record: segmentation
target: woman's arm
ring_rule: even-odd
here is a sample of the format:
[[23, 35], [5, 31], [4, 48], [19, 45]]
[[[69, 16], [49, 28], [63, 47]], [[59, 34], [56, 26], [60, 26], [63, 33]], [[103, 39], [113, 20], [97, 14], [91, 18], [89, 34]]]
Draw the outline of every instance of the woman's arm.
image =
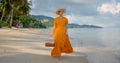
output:
[[65, 18], [66, 20], [65, 28], [67, 35], [68, 33], [68, 20], [69, 19]]
[[54, 21], [52, 31], [50, 34], [52, 36], [53, 36], [56, 28], [56, 23], [54, 18]]
[[53, 26], [52, 31], [50, 34], [50, 36], [53, 36], [56, 28], [57, 27]]
[[68, 33], [68, 24], [66, 24], [65, 27], [66, 33]]
[[53, 34], [54, 34], [56, 27], [57, 26], [53, 26], [52, 33]]

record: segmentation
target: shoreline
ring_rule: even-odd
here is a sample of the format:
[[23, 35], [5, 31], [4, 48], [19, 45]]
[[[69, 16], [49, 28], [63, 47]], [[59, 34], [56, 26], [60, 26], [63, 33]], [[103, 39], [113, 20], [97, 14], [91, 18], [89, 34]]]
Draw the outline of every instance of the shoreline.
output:
[[74, 52], [70, 54], [62, 54], [62, 60], [59, 60], [50, 56], [50, 55], [52, 48], [53, 47], [45, 47], [45, 42], [53, 42], [53, 37], [49, 36], [50, 30], [51, 29], [36, 29], [22, 28], [18, 29], [14, 28], [12, 29], [0, 29], [0, 63], [119, 63], [120, 57], [120, 48], [108, 46], [104, 47], [94, 46], [88, 45], [84, 45], [85, 43], [83, 42], [81, 46], [77, 44], [79, 42], [74, 42], [73, 40], [72, 44], [74, 49]]

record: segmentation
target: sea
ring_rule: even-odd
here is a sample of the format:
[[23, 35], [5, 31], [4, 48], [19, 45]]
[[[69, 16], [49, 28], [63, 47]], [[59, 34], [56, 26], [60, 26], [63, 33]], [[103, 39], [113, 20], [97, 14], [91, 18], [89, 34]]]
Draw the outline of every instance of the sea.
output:
[[89, 63], [120, 63], [120, 28], [70, 28], [68, 29], [68, 33], [70, 41], [70, 42], [72, 45], [75, 51], [75, 52], [79, 53], [77, 52], [85, 54], [86, 58], [87, 59]]
[[114, 47], [120, 47], [120, 28], [70, 28], [72, 29], [68, 29], [69, 38], [70, 38], [72, 44], [73, 42], [73, 46], [92, 46], [107, 47], [107, 46]]

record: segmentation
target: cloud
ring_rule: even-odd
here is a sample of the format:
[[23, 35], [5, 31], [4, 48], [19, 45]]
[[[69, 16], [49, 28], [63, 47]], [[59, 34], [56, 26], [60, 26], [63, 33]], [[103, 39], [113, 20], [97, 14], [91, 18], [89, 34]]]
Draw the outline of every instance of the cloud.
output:
[[92, 5], [96, 4], [100, 4], [104, 2], [109, 2], [111, 0], [63, 0], [69, 2], [73, 4], [73, 3], [81, 5], [79, 4], [84, 5], [85, 5], [88, 4], [86, 5], [92, 4]]
[[110, 13], [114, 15], [119, 14], [120, 14], [120, 3], [106, 3], [102, 4], [100, 7], [99, 6], [97, 10], [102, 14], [106, 13]]
[[99, 0], [65, 0], [72, 3], [85, 4], [91, 4], [99, 2]]
[[67, 19], [68, 17], [69, 23], [76, 23], [81, 25], [82, 24], [96, 25], [106, 27], [119, 27], [118, 24], [120, 24], [120, 23], [119, 19], [120, 20], [119, 16], [109, 16], [105, 15], [101, 16], [102, 15], [94, 16], [84, 16], [73, 14], [71, 13], [70, 15], [66, 15]]
[[[32, 9], [30, 13], [30, 14], [35, 15], [44, 15], [53, 17], [57, 17], [57, 14], [56, 16], [55, 12], [57, 9], [62, 7], [67, 9], [67, 11], [65, 15], [68, 19], [70, 24], [71, 23], [86, 24], [90, 24], [102, 26], [108, 27], [109, 26], [115, 26], [120, 27], [120, 26], [118, 26], [120, 23], [119, 19], [120, 20], [119, 16], [120, 17], [119, 15], [117, 15], [116, 14], [118, 14], [120, 14], [120, 12], [117, 12], [119, 11], [118, 9], [120, 9], [119, 5], [120, 7], [120, 5], [118, 1], [115, 1], [114, 6], [113, 3], [105, 3], [107, 2], [111, 2], [111, 0], [32, 0], [32, 5], [33, 3]], [[110, 9], [108, 10], [108, 9], [106, 9], [106, 5], [109, 7], [110, 5]], [[109, 11], [112, 9], [115, 9], [114, 12], [112, 11], [113, 12]], [[114, 13], [115, 15], [113, 15], [111, 14]], [[108, 14], [103, 14], [105, 13], [106, 13]], [[107, 10], [108, 11], [104, 11], [106, 10]], [[101, 12], [102, 14], [100, 14]], [[113, 6], [115, 7], [112, 7]], [[116, 10], [117, 8], [117, 11]]]
[[106, 23], [108, 22], [104, 23], [104, 22], [100, 20], [100, 21], [95, 18], [99, 18], [98, 17], [90, 16], [82, 16], [76, 15], [70, 14], [72, 15], [66, 15], [67, 19], [68, 17], [69, 23], [73, 23], [80, 24], [80, 25], [83, 24], [96, 25], [103, 26], [104, 27], [108, 27], [106, 26], [111, 25], [111, 23]]
[[[93, 15], [97, 15], [98, 13], [96, 10], [96, 6], [95, 5], [97, 4], [78, 4], [71, 2], [70, 4], [70, 1], [75, 1], [73, 0], [68, 1], [70, 0], [32, 0], [32, 4], [33, 3], [31, 7], [32, 8], [31, 13], [32, 14], [44, 14], [39, 12], [43, 12], [44, 11], [46, 13], [50, 12], [54, 13], [56, 10], [57, 9], [62, 7], [67, 9], [68, 13], [67, 11], [68, 14], [72, 12], [75, 14], [79, 14], [85, 16], [86, 16], [90, 15], [88, 16]], [[80, 1], [82, 3], [92, 2], [91, 1], [85, 0], [86, 1], [82, 0], [77, 0]], [[94, 1], [96, 0], [92, 0], [93, 3], [93, 1]], [[88, 11], [89, 8], [89, 13]]]

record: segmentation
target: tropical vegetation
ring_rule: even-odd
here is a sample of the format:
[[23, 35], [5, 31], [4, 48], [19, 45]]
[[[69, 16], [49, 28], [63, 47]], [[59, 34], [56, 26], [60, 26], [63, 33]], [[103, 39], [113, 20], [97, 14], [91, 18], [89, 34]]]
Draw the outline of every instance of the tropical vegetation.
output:
[[38, 28], [45, 28], [47, 27], [43, 24], [42, 24], [41, 20], [39, 20], [34, 17], [30, 15], [30, 10], [31, 10], [30, 6], [32, 5], [32, 2], [27, 0], [1, 0], [0, 5], [0, 27], [6, 26], [4, 27], [10, 27], [11, 29], [12, 26], [19, 27], [23, 27], [27, 28], [25, 27]]

